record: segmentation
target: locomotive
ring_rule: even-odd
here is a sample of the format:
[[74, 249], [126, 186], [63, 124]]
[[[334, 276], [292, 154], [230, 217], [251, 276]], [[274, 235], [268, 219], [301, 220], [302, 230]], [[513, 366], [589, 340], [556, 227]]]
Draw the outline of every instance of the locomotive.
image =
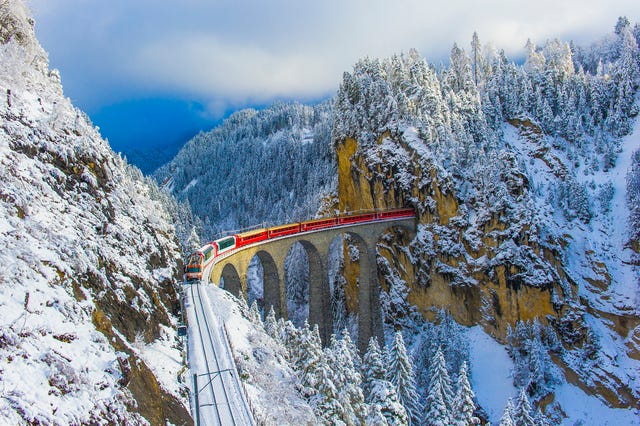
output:
[[189, 256], [185, 270], [185, 276], [188, 281], [202, 279], [202, 273], [216, 258], [248, 245], [271, 239], [279, 238], [301, 233], [314, 231], [322, 229], [369, 222], [415, 216], [414, 209], [398, 209], [385, 211], [355, 214], [350, 214], [293, 223], [267, 228], [261, 228], [225, 237], [206, 244]]

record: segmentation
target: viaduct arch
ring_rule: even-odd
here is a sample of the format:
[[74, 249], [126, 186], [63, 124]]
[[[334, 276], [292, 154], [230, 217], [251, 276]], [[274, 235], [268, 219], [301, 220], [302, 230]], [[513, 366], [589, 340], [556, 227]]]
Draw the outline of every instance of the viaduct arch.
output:
[[278, 317], [287, 318], [287, 311], [285, 283], [285, 261], [291, 247], [296, 243], [300, 243], [305, 250], [309, 260], [309, 323], [318, 325], [321, 339], [327, 343], [333, 331], [331, 311], [330, 292], [327, 264], [331, 242], [340, 235], [349, 234], [359, 250], [360, 273], [358, 287], [358, 346], [361, 351], [366, 349], [370, 337], [375, 336], [382, 342], [382, 317], [380, 307], [380, 287], [378, 280], [376, 245], [380, 237], [391, 228], [398, 227], [411, 234], [415, 233], [415, 218], [404, 217], [372, 222], [341, 226], [291, 235], [250, 245], [222, 256], [202, 275], [208, 277], [209, 281], [218, 284], [224, 279], [225, 289], [237, 296], [242, 295], [247, 296], [247, 273], [252, 257], [257, 256], [260, 260], [263, 268], [264, 296], [264, 305], [265, 311], [272, 307]]

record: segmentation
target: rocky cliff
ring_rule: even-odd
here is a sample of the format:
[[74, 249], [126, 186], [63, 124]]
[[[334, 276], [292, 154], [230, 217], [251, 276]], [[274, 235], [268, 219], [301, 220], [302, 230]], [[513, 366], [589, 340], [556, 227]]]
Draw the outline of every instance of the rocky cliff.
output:
[[34, 37], [33, 22], [22, 0], [0, 1], [0, 94], [0, 246], [0, 380], [3, 384], [0, 415], [9, 424], [191, 424], [186, 393], [177, 376], [182, 362], [174, 329], [180, 309], [176, 288], [181, 271], [179, 246], [161, 192], [111, 150], [91, 122], [64, 97], [58, 71], [49, 70], [47, 56]]

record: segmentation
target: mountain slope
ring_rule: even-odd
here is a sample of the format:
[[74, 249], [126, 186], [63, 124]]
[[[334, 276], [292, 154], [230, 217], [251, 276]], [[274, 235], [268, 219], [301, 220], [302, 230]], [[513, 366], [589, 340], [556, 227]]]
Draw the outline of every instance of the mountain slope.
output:
[[[383, 314], [389, 331], [403, 327], [413, 331], [416, 311], [431, 319], [436, 309], [448, 309], [460, 324], [481, 324], [485, 331], [508, 345], [514, 364], [514, 385], [526, 388], [530, 397], [556, 421], [562, 421], [562, 408], [554, 402], [553, 390], [565, 379], [617, 408], [638, 408], [639, 353], [637, 349], [638, 305], [638, 271], [634, 223], [630, 222], [625, 183], [632, 153], [639, 148], [637, 91], [640, 86], [640, 31], [623, 21], [612, 36], [589, 48], [581, 50], [555, 39], [539, 49], [529, 43], [526, 63], [520, 67], [496, 51], [479, 49], [474, 63], [460, 47], [453, 45], [449, 68], [436, 69], [413, 52], [385, 59], [363, 59], [345, 76], [336, 100], [334, 142], [338, 158], [338, 210], [349, 210], [414, 206], [419, 216], [419, 230], [408, 249], [406, 236], [387, 237], [378, 245]], [[352, 276], [347, 286], [357, 286]]]
[[194, 212], [203, 222], [205, 235], [210, 238], [224, 231], [256, 225], [260, 223], [279, 224], [312, 217], [318, 209], [321, 198], [335, 188], [335, 162], [331, 147], [331, 105], [326, 103], [311, 107], [298, 104], [278, 103], [261, 111], [247, 110], [237, 112], [219, 126], [209, 132], [199, 134], [187, 143], [173, 160], [154, 173], [155, 178], [169, 189], [179, 200], [188, 200]]
[[3, 384], [0, 416], [10, 424], [166, 424], [187, 424], [191, 422], [183, 390], [176, 380], [181, 360], [173, 328], [179, 307], [175, 286], [180, 273], [180, 251], [169, 216], [157, 188], [150, 187], [138, 172], [115, 155], [88, 119], [64, 97], [58, 72], [48, 69], [47, 56], [35, 39], [31, 17], [22, 0], [0, 2], [0, 94], [0, 164], [0, 311], [0, 380]]

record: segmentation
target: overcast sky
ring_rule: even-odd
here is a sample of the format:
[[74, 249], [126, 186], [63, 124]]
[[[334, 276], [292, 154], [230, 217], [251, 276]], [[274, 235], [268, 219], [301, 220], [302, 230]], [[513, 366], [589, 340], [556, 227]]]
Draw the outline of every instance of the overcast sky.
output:
[[467, 50], [473, 33], [477, 30], [481, 43], [491, 42], [512, 57], [519, 56], [528, 37], [537, 45], [555, 37], [587, 44], [612, 31], [618, 17], [624, 15], [633, 23], [640, 21], [640, 0], [544, 0], [530, 1], [487, 0], [481, 1], [383, 0], [172, 0], [29, 0], [36, 20], [36, 31], [41, 43], [49, 53], [51, 66], [60, 69], [66, 95], [90, 115], [117, 149], [130, 144], [161, 144], [187, 137], [233, 111], [248, 106], [266, 105], [276, 99], [312, 102], [331, 96], [338, 87], [343, 72], [350, 70], [356, 60], [365, 56], [383, 57], [415, 48], [432, 63], [446, 62], [452, 45], [455, 41]]

